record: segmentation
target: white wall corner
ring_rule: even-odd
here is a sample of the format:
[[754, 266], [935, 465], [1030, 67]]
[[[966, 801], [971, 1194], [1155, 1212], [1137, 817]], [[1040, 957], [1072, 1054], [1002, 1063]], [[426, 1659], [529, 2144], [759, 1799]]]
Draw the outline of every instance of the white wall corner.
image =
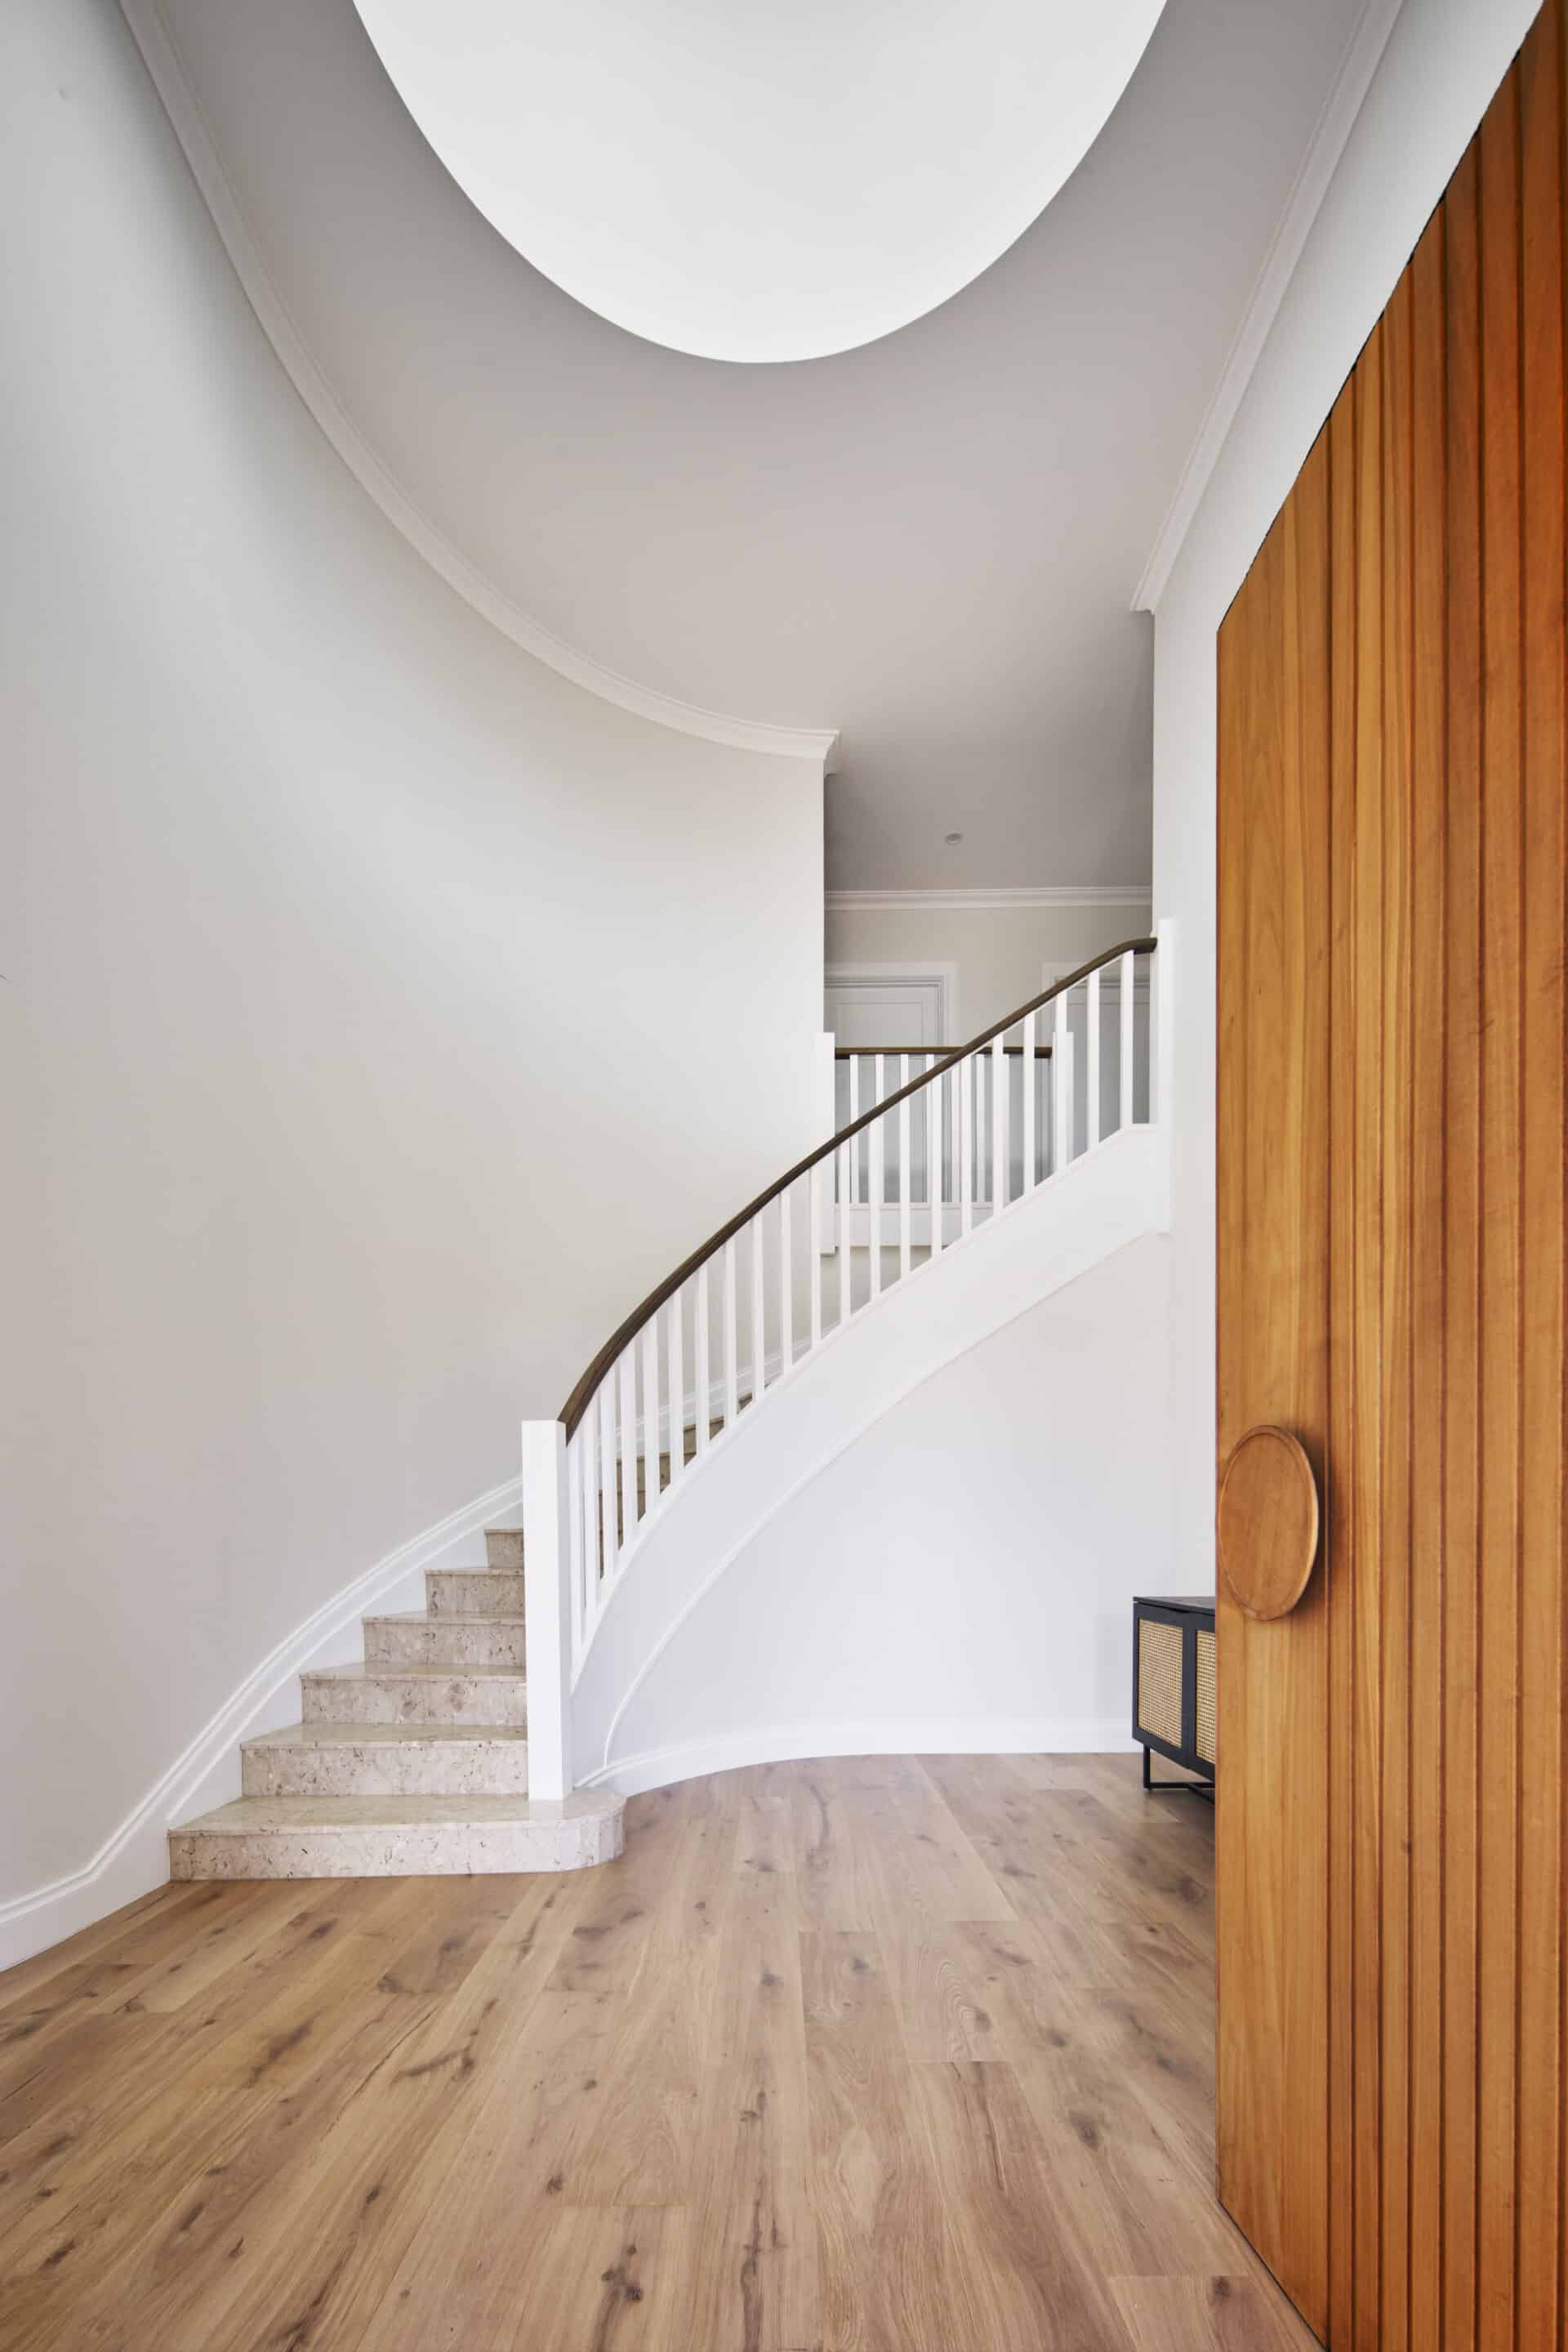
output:
[[1158, 944], [1151, 977], [1154, 992], [1155, 1031], [1151, 1056], [1151, 1118], [1157, 1144], [1158, 1230], [1168, 1234], [1173, 1229], [1173, 1160], [1179, 1067], [1177, 1036], [1177, 924], [1170, 918], [1163, 919], [1155, 929]]
[[1152, 613], [1157, 608], [1222, 451], [1405, 0], [1365, 0], [1250, 295], [1198, 433], [1183, 467], [1173, 498], [1131, 601], [1133, 611]]

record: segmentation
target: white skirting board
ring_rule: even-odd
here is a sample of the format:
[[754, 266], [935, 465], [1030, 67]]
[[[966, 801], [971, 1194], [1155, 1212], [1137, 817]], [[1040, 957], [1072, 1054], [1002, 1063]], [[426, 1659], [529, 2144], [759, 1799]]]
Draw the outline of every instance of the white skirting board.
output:
[[943, 1718], [773, 1726], [653, 1750], [620, 1759], [584, 1777], [582, 1786], [611, 1788], [627, 1796], [696, 1777], [756, 1764], [863, 1756], [905, 1755], [1103, 1754], [1137, 1752], [1126, 1717], [958, 1721]]
[[241, 1683], [89, 1859], [75, 1870], [0, 1905], [0, 1968], [14, 1966], [145, 1895], [169, 1879], [167, 1832], [172, 1823], [239, 1796], [239, 1745], [243, 1738], [297, 1721], [300, 1707], [295, 1678], [306, 1668], [351, 1662], [362, 1654], [361, 1617], [369, 1612], [423, 1607], [422, 1574], [462, 1549], [487, 1526], [519, 1523], [521, 1479], [515, 1477], [488, 1491], [402, 1546], [347, 1583], [299, 1626]]

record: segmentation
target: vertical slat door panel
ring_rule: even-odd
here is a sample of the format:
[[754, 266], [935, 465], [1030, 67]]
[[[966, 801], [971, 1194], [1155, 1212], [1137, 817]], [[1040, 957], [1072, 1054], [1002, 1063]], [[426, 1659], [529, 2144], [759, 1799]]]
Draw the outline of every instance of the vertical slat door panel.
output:
[[[1563, 1756], [1564, 1620], [1562, 1570], [1564, 1362], [1563, 1232], [1565, 871], [1564, 781], [1565, 560], [1563, 158], [1564, 92], [1560, 30], [1548, 9], [1528, 37], [1520, 64], [1521, 266], [1521, 321], [1522, 865], [1519, 977], [1521, 1004], [1521, 1530], [1519, 1755], [1529, 1759]], [[1564, 2327], [1559, 2250], [1563, 2193], [1563, 1973], [1558, 1946], [1563, 1919], [1562, 1770], [1530, 1769], [1521, 1774], [1519, 1802], [1518, 2332], [1522, 2344], [1556, 2345]]]
[[1521, 1153], [1519, 945], [1521, 838], [1521, 697], [1520, 268], [1518, 77], [1511, 74], [1489, 109], [1479, 133], [1481, 572], [1483, 636], [1481, 930], [1481, 1132], [1480, 1593], [1479, 1791], [1478, 2342], [1484, 2347], [1513, 2341], [1516, 2169], [1517, 1679], [1519, 1580], [1519, 1215]]
[[1445, 201], [1445, 705], [1447, 729], [1447, 856], [1444, 898], [1445, 1239], [1443, 1468], [1443, 1673], [1440, 1738], [1443, 1765], [1442, 2231], [1440, 2253], [1444, 2352], [1477, 2352], [1475, 2301], [1479, 1890], [1479, 1422], [1481, 1035], [1481, 624], [1480, 551], [1479, 157], [1473, 146], [1462, 161]]
[[[1413, 658], [1411, 898], [1428, 929], [1424, 944], [1411, 929], [1411, 1097], [1410, 1685], [1409, 2147], [1409, 2338], [1412, 2346], [1441, 2345], [1441, 2273], [1428, 2254], [1441, 2235], [1442, 2067], [1423, 2063], [1421, 2053], [1442, 2045], [1442, 1880], [1440, 1864], [1446, 1761], [1440, 1743], [1416, 1728], [1424, 1708], [1442, 1687], [1445, 1591], [1443, 1551], [1444, 1241], [1446, 1096], [1443, 1009], [1446, 978], [1447, 729], [1441, 660]], [[1410, 635], [1413, 652], [1443, 645], [1445, 557], [1444, 215], [1438, 208], [1413, 263], [1411, 320], [1411, 464], [1417, 492], [1412, 509]]]
[[[1251, 1425], [1278, 1422], [1300, 1438], [1321, 1480], [1327, 1443], [1328, 1088], [1328, 453], [1321, 441], [1222, 633], [1220, 772], [1219, 1464]], [[1284, 1627], [1247, 1620], [1222, 1581], [1218, 1594], [1220, 1666], [1217, 1961], [1222, 2024], [1217, 2057], [1219, 2172], [1223, 2199], [1316, 2328], [1327, 2312], [1326, 1614], [1320, 1583]]]
[[1219, 2144], [1225, 2199], [1324, 2340], [1354, 2352], [1561, 2352], [1568, 2343], [1568, 2172], [1564, 1477], [1568, 893], [1568, 514], [1564, 377], [1565, 32], [1563, 0], [1547, 0], [1220, 633], [1218, 1210], [1218, 1454], [1258, 1419], [1295, 1427], [1321, 1471], [1324, 1543], [1302, 1605], [1275, 1624], [1246, 1622], [1220, 1583]]

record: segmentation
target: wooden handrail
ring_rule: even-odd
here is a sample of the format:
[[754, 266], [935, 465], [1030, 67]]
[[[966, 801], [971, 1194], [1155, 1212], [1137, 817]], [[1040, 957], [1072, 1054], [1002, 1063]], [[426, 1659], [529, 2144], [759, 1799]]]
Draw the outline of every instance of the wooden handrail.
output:
[[635, 1308], [599, 1349], [571, 1392], [559, 1415], [570, 1441], [607, 1370], [616, 1363], [626, 1345], [693, 1274], [789, 1187], [890, 1109], [924, 1088], [1033, 1013], [1126, 954], [1153, 954], [1158, 943], [1152, 937], [1125, 941], [1092, 959], [961, 1046], [952, 1049], [931, 1067], [847, 1125], [784, 1173], [696, 1249]]
[[[837, 1061], [877, 1056], [890, 1060], [911, 1057], [917, 1055], [947, 1055], [952, 1050], [934, 1045], [909, 1046], [836, 1046], [834, 1058]], [[1050, 1058], [1052, 1048], [1047, 1045], [1035, 1047], [1036, 1058]], [[1004, 1051], [1006, 1055], [1022, 1056], [1023, 1045], [1004, 1045]], [[928, 1070], [919, 1074], [922, 1078], [933, 1075], [933, 1071]]]

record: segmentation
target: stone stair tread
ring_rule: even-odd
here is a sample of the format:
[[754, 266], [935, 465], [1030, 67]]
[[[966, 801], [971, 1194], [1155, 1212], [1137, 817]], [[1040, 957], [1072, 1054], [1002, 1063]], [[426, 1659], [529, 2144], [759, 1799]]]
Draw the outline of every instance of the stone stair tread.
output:
[[500, 1741], [527, 1744], [525, 1727], [461, 1724], [359, 1723], [324, 1721], [297, 1724], [254, 1736], [242, 1742], [243, 1748], [343, 1745], [361, 1747], [452, 1742], [475, 1743]]
[[[416, 1611], [372, 1612], [364, 1617], [363, 1623], [422, 1624], [435, 1622], [445, 1627], [456, 1621], [437, 1613], [434, 1618], [428, 1611]], [[474, 1615], [468, 1622], [486, 1625], [525, 1625], [526, 1620], [521, 1612], [509, 1612], [503, 1613]]]
[[526, 1679], [521, 1667], [481, 1664], [434, 1664], [391, 1660], [387, 1661], [360, 1661], [303, 1670], [301, 1680], [318, 1683], [331, 1681], [356, 1682], [389, 1680], [423, 1680], [432, 1682], [449, 1682], [455, 1679], [502, 1679], [521, 1683]]
[[394, 1827], [416, 1823], [545, 1822], [607, 1818], [625, 1801], [612, 1790], [579, 1790], [559, 1802], [513, 1795], [395, 1794], [384, 1796], [315, 1796], [242, 1798], [176, 1826], [176, 1833], [247, 1836], [263, 1832]]

